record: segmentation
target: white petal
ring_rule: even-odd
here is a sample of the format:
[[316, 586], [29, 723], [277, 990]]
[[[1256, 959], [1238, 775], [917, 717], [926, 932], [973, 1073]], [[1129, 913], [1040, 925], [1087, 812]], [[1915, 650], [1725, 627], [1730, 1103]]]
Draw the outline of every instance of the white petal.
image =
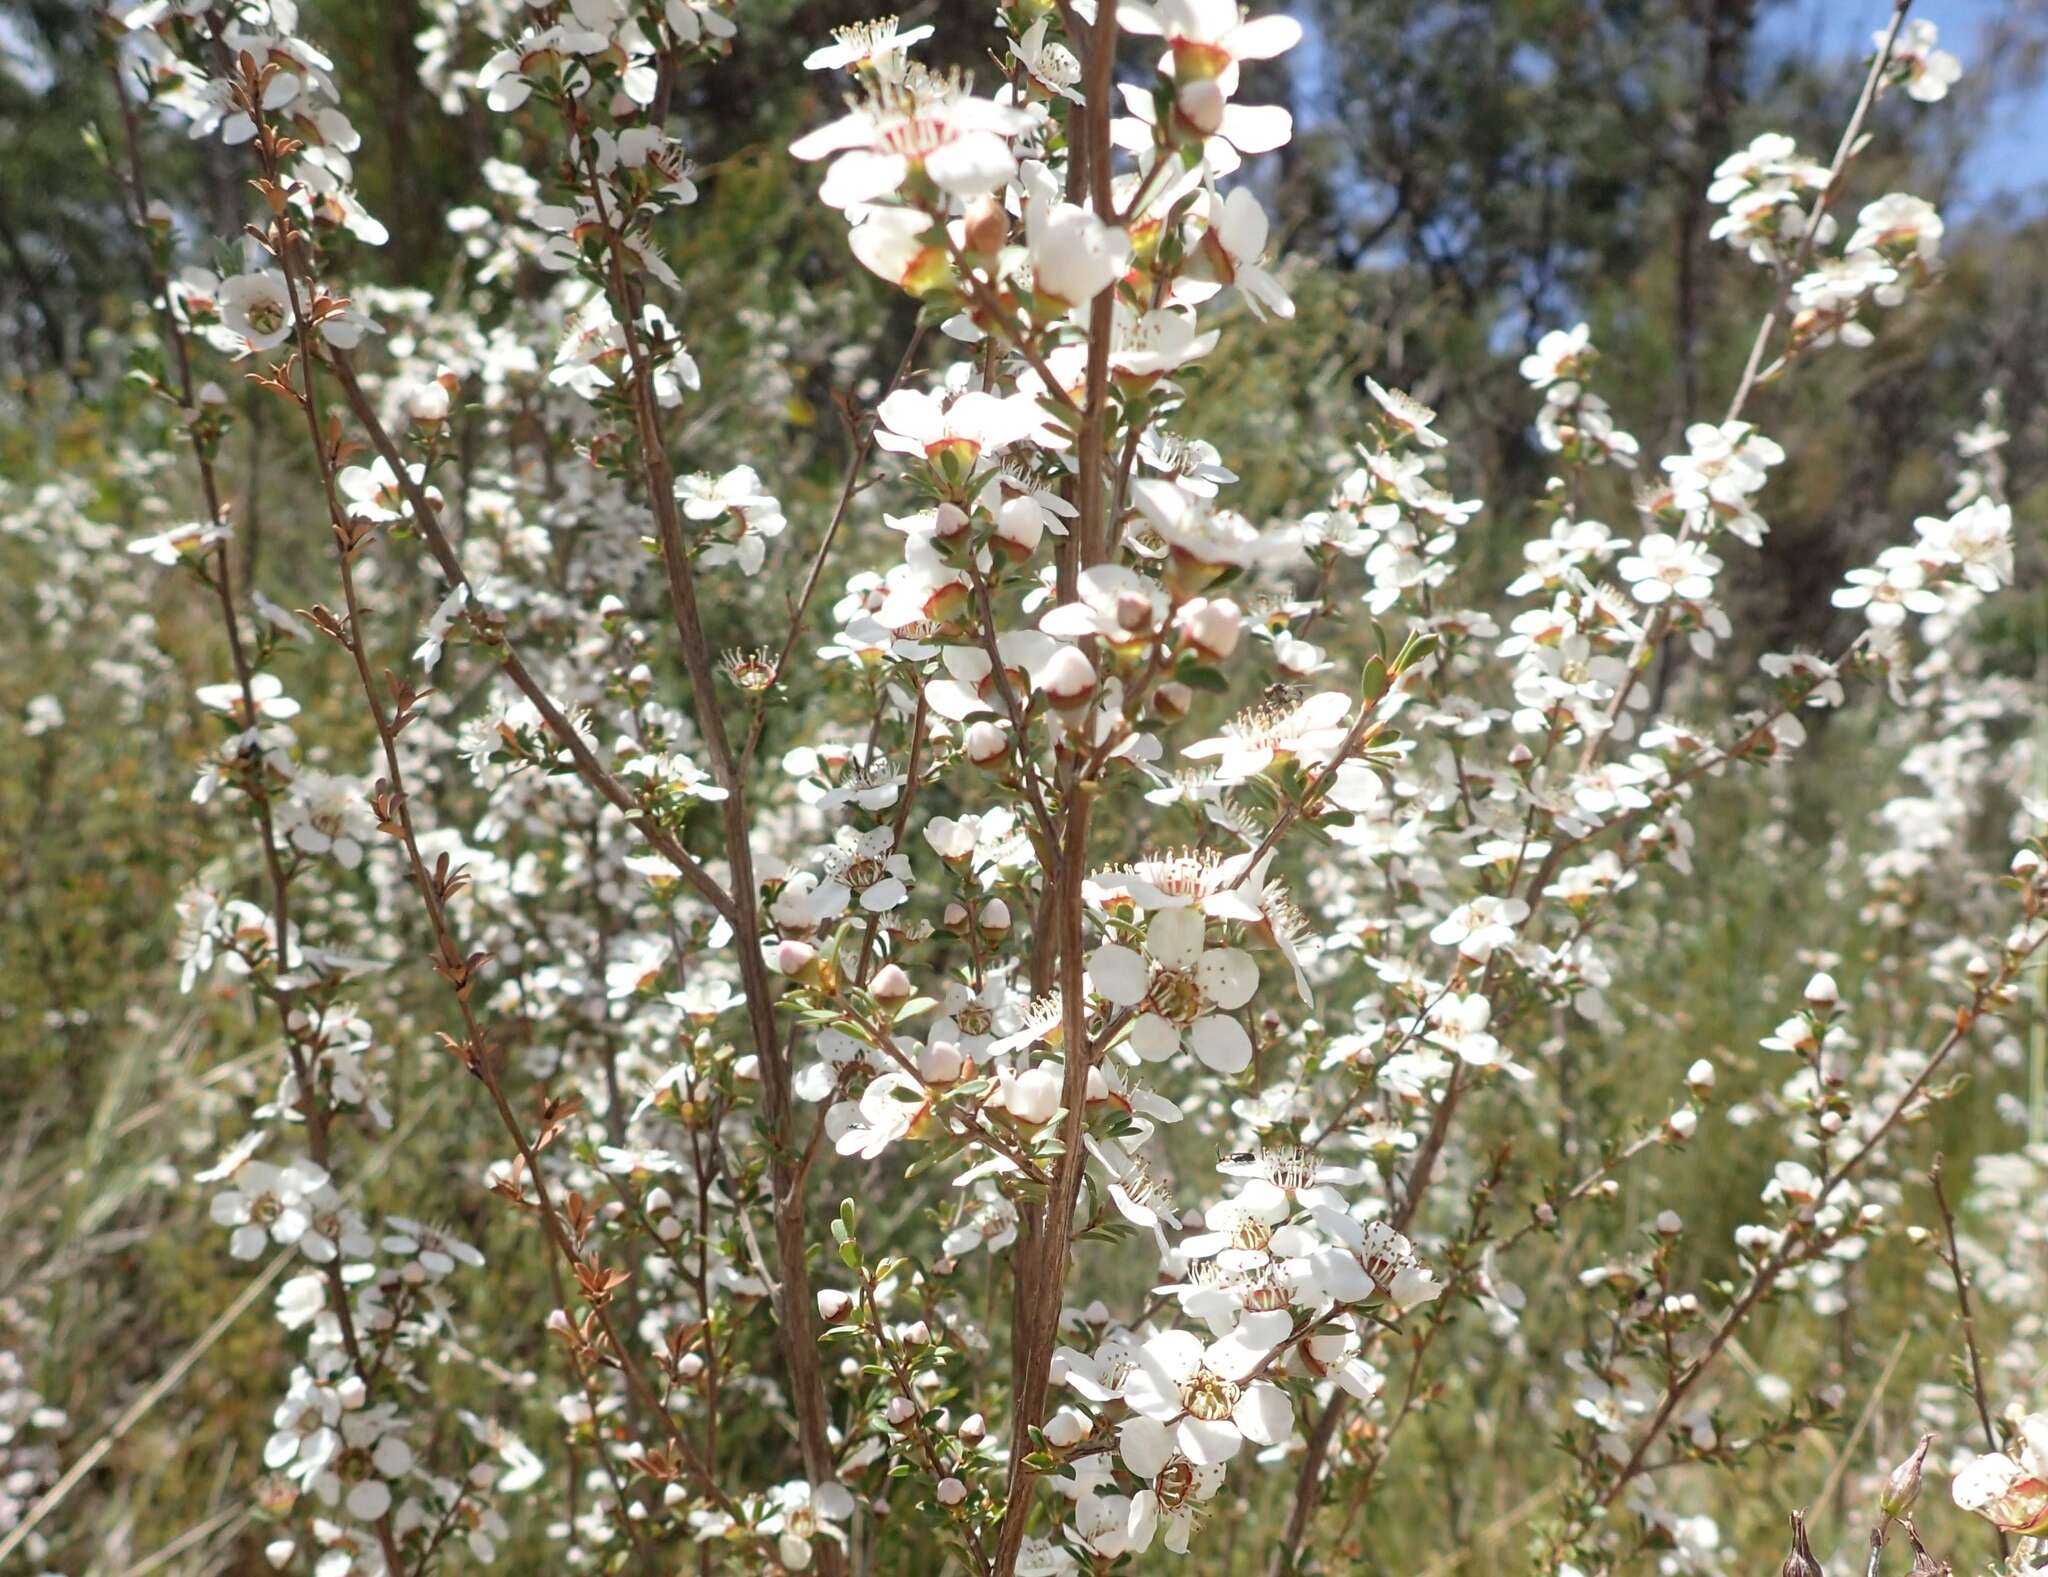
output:
[[1118, 1436], [1120, 1453], [1126, 1466], [1141, 1478], [1152, 1479], [1164, 1468], [1174, 1451], [1173, 1438], [1165, 1426], [1149, 1418], [1139, 1417], [1128, 1420], [1120, 1427]]
[[1211, 1014], [1197, 1020], [1187, 1033], [1190, 1045], [1201, 1062], [1214, 1071], [1228, 1075], [1243, 1071], [1252, 1059], [1252, 1046], [1248, 1034], [1236, 1020], [1220, 1014]]
[[1206, 927], [1205, 919], [1200, 911], [1190, 907], [1164, 910], [1153, 916], [1147, 928], [1146, 951], [1167, 969], [1184, 970], [1194, 967], [1202, 956]]
[[1119, 1006], [1135, 1006], [1144, 1000], [1149, 986], [1149, 972], [1142, 957], [1132, 949], [1116, 944], [1104, 944], [1088, 957], [1088, 972], [1097, 992], [1107, 1000]]
[[1255, 1383], [1244, 1390], [1233, 1412], [1233, 1421], [1244, 1436], [1259, 1445], [1276, 1445], [1286, 1440], [1292, 1432], [1293, 1410], [1284, 1392], [1271, 1384]]
[[1129, 1042], [1132, 1051], [1142, 1060], [1148, 1062], [1160, 1062], [1172, 1057], [1181, 1047], [1181, 1037], [1179, 1029], [1160, 1015], [1149, 1013], [1140, 1017], [1133, 1026]]
[[1196, 967], [1196, 977], [1205, 1000], [1216, 1007], [1231, 1010], [1241, 1007], [1251, 999], [1257, 989], [1259, 974], [1257, 965], [1248, 953], [1238, 948], [1210, 949], [1203, 953]]

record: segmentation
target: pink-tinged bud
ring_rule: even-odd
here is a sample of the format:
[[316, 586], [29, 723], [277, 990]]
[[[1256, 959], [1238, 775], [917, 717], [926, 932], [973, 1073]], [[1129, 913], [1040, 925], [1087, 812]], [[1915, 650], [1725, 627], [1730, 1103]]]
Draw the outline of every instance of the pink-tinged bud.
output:
[[1691, 1139], [1696, 1132], [1698, 1124], [1697, 1114], [1688, 1106], [1677, 1110], [1668, 1117], [1663, 1131], [1668, 1142], [1683, 1142]]
[[819, 1317], [828, 1323], [837, 1323], [846, 1318], [854, 1306], [855, 1299], [842, 1289], [822, 1288], [816, 1292], [816, 1304]]
[[1839, 990], [1833, 977], [1826, 972], [1817, 972], [1806, 985], [1804, 996], [1808, 1006], [1816, 1011], [1825, 1011], [1833, 1008], [1839, 1000]]
[[1654, 1223], [1654, 1229], [1661, 1236], [1676, 1236], [1682, 1229], [1682, 1220], [1676, 1212], [1667, 1210], [1660, 1213]]
[[411, 420], [423, 426], [436, 426], [447, 418], [450, 408], [450, 392], [441, 382], [435, 381], [423, 385], [409, 393], [406, 398], [406, 409]]
[[934, 527], [934, 538], [938, 544], [945, 547], [964, 546], [970, 534], [970, 518], [966, 511], [955, 503], [947, 502], [939, 505], [935, 512]]
[[1507, 759], [1511, 768], [1518, 771], [1525, 769], [1535, 761], [1534, 753], [1525, 744], [1517, 743], [1509, 751]]
[[733, 1065], [733, 1073], [736, 1080], [747, 1083], [758, 1082], [760, 1077], [760, 1069], [758, 1053], [749, 1053], [737, 1059]]
[[929, 1325], [923, 1320], [914, 1321], [901, 1332], [901, 1339], [904, 1345], [911, 1347], [922, 1347], [930, 1345], [932, 1337]]
[[883, 966], [874, 976], [870, 985], [871, 994], [885, 1006], [893, 1008], [909, 1000], [914, 994], [914, 989], [906, 972], [898, 964], [890, 963]]
[[1205, 137], [1215, 135], [1222, 123], [1227, 106], [1227, 96], [1219, 83], [1212, 77], [1188, 82], [1176, 93], [1176, 107], [1184, 120]]
[[1086, 656], [1076, 646], [1064, 645], [1057, 649], [1047, 661], [1039, 677], [1039, 688], [1054, 707], [1063, 710], [1077, 710], [1084, 707], [1095, 691], [1098, 680], [1097, 672]]
[[1114, 606], [1115, 621], [1120, 629], [1133, 634], [1150, 633], [1155, 621], [1153, 599], [1140, 590], [1125, 588], [1117, 593]]
[[890, 1425], [901, 1428], [916, 1417], [918, 1411], [914, 1403], [907, 1398], [899, 1396], [891, 1399], [885, 1410], [885, 1416]]
[[1685, 1077], [1686, 1086], [1695, 1096], [1703, 1099], [1711, 1093], [1716, 1085], [1717, 1075], [1714, 1064], [1703, 1058], [1695, 1061], [1689, 1068]]
[[985, 1438], [987, 1431], [985, 1417], [978, 1412], [968, 1416], [961, 1424], [957, 1432], [959, 1440], [968, 1445], [975, 1445]]
[[1040, 544], [1044, 533], [1043, 512], [1035, 502], [1025, 497], [1015, 497], [1003, 503], [997, 511], [992, 544], [1014, 563], [1022, 563], [1029, 560]]
[[648, 1191], [643, 1200], [644, 1210], [651, 1218], [673, 1209], [673, 1197], [665, 1187], [656, 1186]]
[[1044, 1423], [1043, 1432], [1047, 1443], [1057, 1450], [1071, 1449], [1090, 1433], [1088, 1421], [1071, 1408], [1062, 1408]]
[[968, 208], [964, 226], [964, 248], [972, 255], [991, 256], [1003, 246], [1008, 236], [1008, 217], [1000, 200], [993, 196], [984, 196], [975, 200]]
[[964, 1065], [964, 1058], [960, 1047], [956, 1042], [935, 1040], [924, 1048], [917, 1060], [918, 1076], [928, 1085], [950, 1084], [960, 1078]]
[[1061, 1080], [1049, 1067], [1036, 1067], [1016, 1075], [1009, 1081], [1005, 1094], [1006, 1108], [1020, 1121], [1035, 1125], [1047, 1122], [1060, 1107]]
[[1005, 936], [1013, 925], [1012, 911], [1006, 901], [1000, 898], [993, 898], [983, 905], [978, 918], [978, 924], [984, 938], [993, 941]]
[[685, 1355], [677, 1366], [678, 1377], [687, 1383], [692, 1382], [701, 1377], [706, 1367], [705, 1362], [701, 1355], [694, 1351]]
[[1242, 609], [1230, 598], [1198, 598], [1184, 606], [1176, 620], [1183, 638], [1199, 652], [1212, 659], [1220, 660], [1231, 655], [1239, 644], [1243, 622]]
[[288, 1538], [281, 1538], [266, 1544], [264, 1548], [265, 1559], [273, 1569], [281, 1571], [290, 1565], [297, 1553], [298, 1547], [295, 1540]]
[[967, 759], [976, 766], [987, 767], [1005, 758], [1009, 752], [1008, 738], [1001, 726], [995, 722], [983, 720], [970, 725], [962, 743]]
[[1179, 681], [1165, 681], [1156, 688], [1151, 699], [1152, 708], [1160, 718], [1171, 721], [1184, 717], [1192, 706], [1194, 692], [1190, 686]]
[[808, 943], [793, 939], [784, 939], [776, 945], [775, 962], [778, 973], [786, 977], [800, 977], [812, 968], [817, 958], [817, 949]]
[[546, 1327], [552, 1332], [559, 1334], [566, 1334], [574, 1331], [573, 1323], [566, 1311], [558, 1308], [551, 1311], [546, 1319]]
[[949, 1476], [939, 1481], [936, 1493], [941, 1504], [948, 1507], [954, 1507], [963, 1503], [967, 1497], [967, 1488], [963, 1482], [956, 1477]]
[[2040, 874], [2044, 866], [2043, 856], [2039, 851], [2029, 848], [2018, 850], [2010, 864], [2010, 873], [2024, 880], [2030, 880]]
[[1993, 972], [1990, 963], [1980, 955], [1973, 955], [1966, 963], [1964, 967], [1965, 976], [1975, 985], [1981, 985], [1990, 978]]
[[943, 913], [941, 925], [948, 930], [957, 930], [964, 926], [969, 918], [966, 906], [958, 900], [953, 900], [948, 903]]
[[266, 1474], [256, 1482], [254, 1496], [260, 1508], [271, 1515], [281, 1516], [292, 1508], [299, 1496], [298, 1487], [283, 1474]]

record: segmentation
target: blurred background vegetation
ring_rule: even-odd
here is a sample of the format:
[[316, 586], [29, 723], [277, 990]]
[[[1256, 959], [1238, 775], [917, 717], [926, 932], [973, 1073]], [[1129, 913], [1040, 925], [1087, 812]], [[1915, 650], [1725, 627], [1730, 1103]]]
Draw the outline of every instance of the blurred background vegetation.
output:
[[[73, 1461], [242, 1287], [180, 1177], [212, 1157], [223, 1111], [271, 1083], [258, 1026], [229, 1004], [176, 997], [173, 904], [182, 885], [226, 850], [187, 789], [208, 737], [188, 693], [220, 666], [205, 612], [120, 551], [189, 486], [180, 466], [146, 463], [159, 419], [120, 377], [130, 337], [149, 332], [140, 260], [95, 149], [118, 143], [116, 90], [94, 11], [66, 0], [16, 0], [0, 13], [0, 1076], [0, 1341], [67, 1423], [53, 1461]], [[1298, 140], [1258, 172], [1300, 315], [1285, 331], [1239, 322], [1176, 425], [1212, 440], [1244, 477], [1240, 502], [1254, 518], [1317, 507], [1359, 421], [1363, 377], [1406, 387], [1443, 411], [1456, 493], [1485, 496], [1466, 594], [1480, 600], [1512, 574], [1546, 470], [1515, 361], [1544, 329], [1587, 319], [1604, 354], [1601, 385], [1649, 458], [1727, 402], [1763, 300], [1758, 272], [1706, 236], [1708, 172], [1762, 129], [1785, 129], [1825, 156], [1859, 74], [1834, 45], [1882, 25], [1884, 7], [1763, 0], [1299, 0], [1311, 41], [1259, 87], [1295, 110]], [[2022, 575], [1981, 635], [2006, 673], [2034, 676], [2048, 640], [2042, 538], [2048, 406], [2048, 123], [2041, 86], [2048, 3], [2017, 1], [1930, 15], [1969, 69], [1960, 90], [1932, 109], [1888, 99], [1855, 199], [1898, 188], [1933, 199], [1949, 217], [1945, 277], [1862, 350], [1758, 408], [1791, 457], [1764, 498], [1772, 535], [1730, 577], [1743, 632], [1730, 673], [1762, 646], [1841, 644], [1826, 590], [1948, 493], [1955, 431], [1974, 423], [1987, 388], [2003, 396]], [[834, 86], [798, 64], [826, 29], [867, 7], [745, 0], [738, 50], [681, 111], [705, 171], [703, 199], [667, 239], [686, 292], [677, 314], [708, 377], [703, 456], [781, 454], [773, 482], [801, 530], [822, 505], [842, 459], [830, 401], [903, 343], [905, 309], [849, 261], [841, 227], [781, 150], [832, 108]], [[1885, 786], [1864, 723], [1836, 723], [1791, 801], [1737, 789], [1713, 811], [1711, 836], [1732, 854], [1644, 915], [1637, 963], [1611, 993], [1661, 1068], [1718, 1052], [1741, 1080], [1800, 959], [1880, 955], [1844, 866]], [[280, 1372], [273, 1328], [259, 1315], [234, 1328], [110, 1455], [57, 1521], [62, 1571], [237, 1570], [257, 1544], [232, 1538]], [[444, 102], [418, 80], [416, 38], [438, 19], [420, 0], [304, 0], [306, 34], [328, 46], [364, 144], [358, 183], [392, 242], [356, 258], [354, 280], [462, 302], [461, 247], [445, 216], [479, 197], [486, 158], [543, 159], [470, 98]], [[246, 408], [230, 458], [254, 580], [287, 606], [326, 551], [273, 418], [237, 390]], [[196, 261], [238, 230], [246, 193], [232, 152], [157, 133], [154, 182], [175, 198]], [[1753, 1184], [1717, 1201], [1712, 1178], [1761, 1165], [1769, 1140], [1725, 1131], [1664, 1182], [1686, 1193], [1703, 1244], [1724, 1244]], [[1598, 1046], [1582, 1071], [1589, 1125], [1643, 1115], [1640, 1068]], [[1517, 1440], [1485, 1435], [1479, 1409], [1447, 1409], [1428, 1426], [1430, 1452], [1541, 1452], [1546, 1422], [1522, 1417]], [[941, 25], [932, 56], [972, 68], [985, 8], [951, 1], [905, 9]], [[1390, 1527], [1357, 1569], [1413, 1573], [1439, 1554], [1445, 1534]], [[38, 510], [78, 513], [76, 558], [54, 565], [4, 525]], [[428, 1159], [402, 1161], [473, 1214], [450, 1224], [486, 1246], [512, 1229]], [[1446, 1508], [1454, 1543], [1504, 1513], [1540, 1471], [1504, 1472], [1500, 1503]], [[1777, 1506], [1733, 1510], [1728, 1528], [1775, 1538]], [[1387, 1494], [1431, 1494], [1426, 1450]], [[743, 362], [750, 392], [721, 404], [720, 370]], [[69, 724], [36, 727], [29, 701], [56, 696]], [[34, 1337], [10, 1328], [34, 1304]]]

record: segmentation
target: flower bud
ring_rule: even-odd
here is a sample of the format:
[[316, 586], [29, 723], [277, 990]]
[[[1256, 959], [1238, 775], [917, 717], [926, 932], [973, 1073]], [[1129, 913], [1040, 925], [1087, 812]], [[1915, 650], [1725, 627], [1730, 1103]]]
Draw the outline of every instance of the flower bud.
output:
[[699, 1353], [691, 1352], [683, 1356], [677, 1367], [677, 1373], [684, 1382], [692, 1382], [700, 1378], [706, 1367], [704, 1359]]
[[958, 1438], [964, 1443], [971, 1446], [977, 1444], [986, 1437], [987, 1430], [985, 1418], [980, 1412], [968, 1416], [962, 1423], [957, 1432]]
[[1807, 984], [1804, 995], [1807, 1005], [1817, 1012], [1830, 1011], [1839, 1001], [1839, 992], [1836, 982], [1830, 974], [1824, 971], [1815, 974]]
[[901, 1339], [904, 1345], [912, 1347], [928, 1346], [932, 1340], [930, 1326], [924, 1320], [918, 1320], [905, 1327], [901, 1334]]
[[1005, 758], [1009, 752], [1008, 738], [1000, 725], [992, 721], [984, 720], [972, 724], [966, 732], [963, 745], [968, 760], [975, 765], [986, 767]]
[[1066, 1450], [1079, 1443], [1089, 1432], [1088, 1421], [1071, 1408], [1062, 1408], [1045, 1423], [1042, 1430], [1048, 1444], [1057, 1450]]
[[1677, 1110], [1667, 1118], [1664, 1130], [1667, 1142], [1681, 1142], [1691, 1139], [1697, 1130], [1698, 1122], [1697, 1114], [1688, 1106]]
[[291, 1563], [297, 1553], [297, 1545], [295, 1539], [283, 1538], [268, 1542], [264, 1547], [264, 1556], [272, 1568], [282, 1571]]
[[819, 1316], [828, 1323], [837, 1323], [844, 1319], [854, 1306], [854, 1299], [848, 1292], [834, 1288], [820, 1288], [816, 1294], [816, 1303]]
[[977, 923], [985, 939], [994, 942], [1006, 935], [1013, 925], [1012, 911], [1006, 901], [998, 897], [984, 904], [978, 917]]
[[1181, 117], [1196, 131], [1205, 137], [1216, 135], [1227, 107], [1227, 96], [1219, 83], [1211, 77], [1188, 82], [1176, 93], [1176, 107]]
[[447, 418], [450, 408], [450, 392], [440, 381], [433, 381], [420, 386], [406, 394], [406, 411], [411, 420], [423, 426], [436, 426]]
[[986, 256], [994, 254], [1004, 245], [1008, 235], [1008, 218], [1001, 201], [994, 195], [979, 197], [968, 207], [964, 227], [964, 249], [971, 254]]
[[1071, 645], [1062, 645], [1048, 659], [1039, 677], [1039, 688], [1055, 708], [1065, 711], [1081, 710], [1095, 692], [1098, 680], [1096, 670], [1079, 648]]
[[1161, 683], [1155, 690], [1151, 699], [1151, 704], [1156, 714], [1164, 720], [1173, 721], [1185, 716], [1193, 703], [1193, 688], [1182, 682], [1174, 680]]
[[1040, 544], [1044, 533], [1044, 519], [1042, 510], [1031, 498], [1020, 496], [1005, 501], [997, 510], [992, 545], [1014, 563], [1020, 564], [1029, 560]]
[[1006, 1108], [1020, 1121], [1034, 1125], [1047, 1122], [1060, 1107], [1061, 1080], [1050, 1068], [1041, 1066], [1027, 1070], [1008, 1081], [1005, 1093]]
[[1239, 645], [1244, 615], [1237, 603], [1229, 598], [1196, 598], [1181, 609], [1176, 621], [1183, 638], [1201, 654], [1215, 660], [1227, 659]]
[[1791, 1513], [1792, 1529], [1791, 1549], [1781, 1569], [1781, 1577], [1824, 1577], [1824, 1573], [1812, 1554], [1805, 1528], [1803, 1511], [1796, 1510]]
[[887, 1405], [885, 1412], [886, 1419], [893, 1426], [901, 1428], [915, 1418], [918, 1410], [913, 1402], [907, 1398], [899, 1396], [891, 1399]]
[[810, 970], [817, 958], [817, 950], [808, 943], [793, 939], [784, 939], [777, 944], [775, 956], [776, 970], [785, 977], [800, 977]]
[[1703, 1058], [1695, 1061], [1688, 1069], [1685, 1078], [1686, 1087], [1696, 1096], [1703, 1099], [1710, 1095], [1716, 1085], [1717, 1073], [1713, 1063]]
[[952, 502], [944, 502], [937, 507], [934, 519], [934, 540], [941, 548], [964, 546], [970, 533], [970, 518], [964, 509]]
[[879, 1003], [892, 1011], [909, 1001], [915, 991], [906, 972], [898, 965], [892, 962], [883, 966], [874, 976], [870, 984], [871, 993]]
[[1887, 1521], [1902, 1516], [1912, 1507], [1920, 1493], [1924, 1461], [1936, 1437], [1931, 1432], [1921, 1436], [1912, 1454], [1893, 1469], [1879, 1495], [1879, 1510]]
[[1659, 1214], [1654, 1223], [1654, 1229], [1659, 1235], [1668, 1237], [1677, 1235], [1682, 1229], [1682, 1220], [1675, 1211], [1665, 1210]]
[[939, 1481], [937, 1488], [937, 1497], [942, 1505], [953, 1507], [962, 1504], [967, 1496], [967, 1489], [964, 1483], [956, 1477], [949, 1476]]
[[952, 1041], [933, 1040], [920, 1054], [917, 1060], [918, 1076], [928, 1085], [949, 1084], [959, 1079], [965, 1062], [960, 1046]]

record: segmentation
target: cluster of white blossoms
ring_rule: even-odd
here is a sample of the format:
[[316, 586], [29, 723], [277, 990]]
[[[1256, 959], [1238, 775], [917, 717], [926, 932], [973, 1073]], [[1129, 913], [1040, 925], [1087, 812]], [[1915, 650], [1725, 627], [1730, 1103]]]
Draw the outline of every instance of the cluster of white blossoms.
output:
[[[1298, 21], [1213, 0], [1001, 9], [995, 90], [919, 62], [932, 27], [850, 26], [808, 56], [848, 103], [789, 149], [857, 262], [918, 320], [909, 345], [846, 356], [844, 484], [826, 502], [750, 429], [718, 439], [716, 396], [789, 406], [785, 348], [836, 326], [809, 297], [753, 333], [760, 368], [698, 363], [719, 324], [689, 316], [692, 209], [727, 149], [684, 147], [678, 85], [734, 47], [732, 8], [709, 0], [440, 3], [420, 41], [434, 91], [497, 117], [487, 194], [447, 216], [467, 262], [465, 309], [345, 285], [351, 249], [384, 239], [352, 193], [359, 141], [288, 0], [149, 0], [124, 18], [146, 104], [246, 157], [264, 200], [226, 277], [185, 266], [147, 191], [129, 192], [160, 277], [160, 394], [210, 507], [129, 544], [218, 606], [229, 666], [193, 698], [221, 735], [193, 797], [244, 814], [251, 858], [193, 885], [178, 915], [185, 987], [242, 992], [266, 1014], [281, 1066], [196, 1182], [233, 1258], [290, 1265], [273, 1306], [297, 1353], [263, 1451], [271, 1562], [332, 1577], [424, 1573], [457, 1535], [486, 1562], [523, 1516], [564, 1568], [844, 1569], [949, 1559], [985, 1577], [1105, 1569], [1154, 1548], [1197, 1553], [1233, 1474], [1285, 1471], [1298, 1540], [1336, 1472], [1365, 1492], [1427, 1402], [1429, 1357], [1457, 1309], [1477, 1309], [1505, 1351], [1523, 1342], [1519, 1247], [1697, 1133], [1718, 1075], [1688, 1054], [1628, 1142], [1559, 1141], [1568, 1176], [1539, 1186], [1459, 1120], [1472, 1099], [1576, 1135], [1559, 1071], [1586, 1036], [1615, 1029], [1629, 895], [1693, 875], [1704, 782], [1789, 756], [1855, 678], [1884, 677], [1903, 698], [1892, 863], [1854, 874], [1920, 929], [1956, 1034], [1846, 1066], [1854, 1005], [1823, 975], [1771, 1041], [1800, 1071], [1730, 1113], [1784, 1123], [1789, 1147], [1734, 1246], [1747, 1288], [1689, 1291], [1676, 1214], [1561, 1281], [1600, 1309], [1599, 1334], [1531, 1389], [1564, 1427], [1575, 1474], [1545, 1548], [1551, 1571], [1625, 1561], [1624, 1506], [1680, 1571], [1719, 1571], [1719, 1530], [1653, 1467], [1730, 1462], [1819, 1418], [1805, 1398], [1735, 1435], [1717, 1362], [1752, 1307], [1787, 1288], [1828, 1298], [1897, 1198], [1892, 1132], [1945, 1093], [1932, 1077], [2003, 1004], [2048, 925], [2034, 816], [2011, 881], [2023, 914], [1923, 901], [1969, 814], [2024, 764], [1979, 746], [2016, 706], [1957, 709], [1954, 628], [2015, 572], [1995, 465], [1834, 594], [1870, 627], [1834, 656], [1784, 652], [1733, 674], [1731, 567], [1760, 542], [1781, 446], [1762, 429], [1764, 391], [1934, 275], [1941, 220], [1899, 194], [1868, 203], [1839, 256], [1831, 207], [1852, 176], [1862, 110], [1832, 170], [1768, 135], [1716, 171], [1717, 232], [1780, 274], [1791, 316], [1766, 320], [1741, 389], [1653, 465], [1610, 407], [1588, 325], [1543, 334], [1523, 361], [1529, 435], [1555, 465], [1505, 598], [1470, 571], [1456, 435], [1421, 398], [1371, 379], [1325, 509], [1254, 519], [1228, 455], [1183, 427], [1223, 336], [1282, 331], [1294, 310], [1251, 162], [1292, 132], [1247, 78], [1302, 40]], [[237, 372], [288, 413], [322, 485], [333, 586], [290, 613], [239, 581], [238, 522], [216, 469]], [[420, 1120], [419, 1063], [493, 1135], [439, 1229], [379, 1169]], [[1921, 30], [1884, 38], [1870, 88], [1938, 99], [1954, 64]], [[561, 1306], [514, 1311], [489, 1292], [514, 1232]], [[1225, 1182], [1180, 1201], [1171, 1182], [1207, 1152]], [[545, 1456], [567, 1465], [568, 1495], [535, 1515]], [[1684, 712], [1734, 692], [1753, 708], [1708, 724]], [[1487, 1211], [1532, 1190], [1524, 1224], [1497, 1231]], [[370, 724], [328, 741], [337, 703]]]

